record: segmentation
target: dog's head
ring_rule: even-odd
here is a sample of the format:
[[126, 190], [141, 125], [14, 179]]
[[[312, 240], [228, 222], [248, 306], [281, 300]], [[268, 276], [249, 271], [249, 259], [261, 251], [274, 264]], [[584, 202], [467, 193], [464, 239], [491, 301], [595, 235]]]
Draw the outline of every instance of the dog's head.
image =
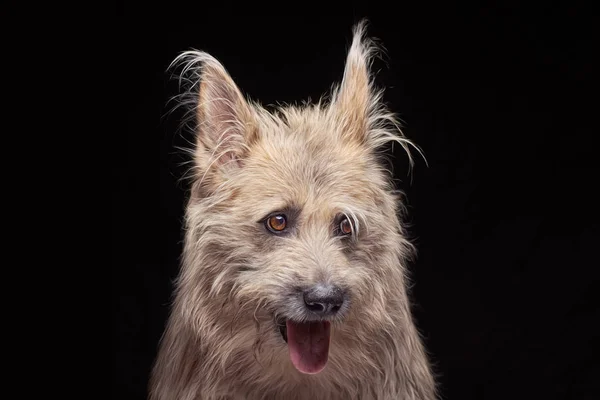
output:
[[241, 310], [245, 307], [256, 315], [268, 315], [270, 319], [259, 324], [272, 323], [272, 333], [279, 336], [282, 346], [287, 340], [293, 364], [302, 372], [315, 374], [325, 366], [332, 324], [337, 334], [368, 336], [370, 332], [395, 323], [389, 312], [398, 308], [404, 286], [402, 261], [410, 252], [411, 246], [404, 237], [398, 217], [399, 202], [388, 172], [381, 160], [379, 150], [390, 141], [406, 146], [411, 143], [401, 135], [393, 116], [381, 104], [381, 92], [374, 89], [369, 69], [374, 49], [372, 42], [364, 37], [364, 23], [355, 29], [341, 84], [334, 89], [328, 103], [299, 107], [284, 107], [272, 112], [246, 100], [222, 65], [207, 53], [189, 51], [178, 58], [186, 73], [194, 75], [195, 111], [197, 123], [193, 181], [187, 213], [188, 227], [185, 264], [180, 283], [192, 292], [194, 286], [203, 287], [202, 299], [214, 298], [217, 309], [226, 299], [235, 299]]

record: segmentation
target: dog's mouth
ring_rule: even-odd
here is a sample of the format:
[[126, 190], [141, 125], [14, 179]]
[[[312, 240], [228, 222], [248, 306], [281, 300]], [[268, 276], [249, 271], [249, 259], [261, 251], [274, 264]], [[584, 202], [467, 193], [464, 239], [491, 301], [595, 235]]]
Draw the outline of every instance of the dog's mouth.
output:
[[288, 347], [291, 362], [298, 371], [305, 374], [316, 374], [322, 371], [325, 367], [328, 361], [330, 337], [330, 321], [320, 321], [298, 322], [290, 320], [280, 320], [278, 323], [279, 330]]

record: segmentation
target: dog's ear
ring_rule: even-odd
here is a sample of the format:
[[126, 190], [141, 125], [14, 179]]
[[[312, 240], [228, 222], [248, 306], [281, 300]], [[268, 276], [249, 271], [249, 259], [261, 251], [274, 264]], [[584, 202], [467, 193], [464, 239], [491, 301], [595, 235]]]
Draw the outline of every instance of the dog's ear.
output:
[[[214, 167], [222, 168], [237, 167], [241, 165], [245, 150], [254, 137], [256, 128], [252, 110], [235, 83], [223, 66], [215, 59], [209, 56], [204, 62], [201, 76], [197, 109], [198, 133], [199, 160], [203, 164], [207, 162], [214, 163]], [[199, 167], [210, 168], [207, 164]], [[210, 158], [206, 158], [206, 153], [210, 153]]]
[[369, 128], [369, 118], [376, 106], [379, 97], [374, 91], [371, 78], [370, 68], [375, 48], [374, 43], [365, 36], [367, 23], [364, 19], [354, 27], [352, 44], [347, 55], [343, 78], [339, 87], [334, 93], [332, 104], [341, 121], [343, 132], [353, 138], [361, 141], [365, 141]]
[[196, 129], [196, 147], [194, 157], [195, 164], [200, 174], [198, 178], [205, 181], [203, 185], [218, 185], [226, 175], [241, 167], [249, 145], [254, 140], [257, 133], [256, 128], [255, 117], [251, 107], [229, 74], [220, 62], [207, 53], [194, 51], [185, 53], [180, 58], [184, 65], [184, 71], [196, 78], [190, 80], [199, 83], [195, 97]]

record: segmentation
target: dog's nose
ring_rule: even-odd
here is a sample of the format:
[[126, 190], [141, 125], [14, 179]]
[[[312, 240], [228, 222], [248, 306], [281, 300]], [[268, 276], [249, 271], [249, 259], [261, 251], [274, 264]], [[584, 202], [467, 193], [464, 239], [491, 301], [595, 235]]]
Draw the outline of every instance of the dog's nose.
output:
[[332, 315], [338, 312], [344, 301], [344, 291], [339, 287], [331, 285], [317, 285], [304, 291], [304, 301], [307, 308], [313, 312], [323, 316]]

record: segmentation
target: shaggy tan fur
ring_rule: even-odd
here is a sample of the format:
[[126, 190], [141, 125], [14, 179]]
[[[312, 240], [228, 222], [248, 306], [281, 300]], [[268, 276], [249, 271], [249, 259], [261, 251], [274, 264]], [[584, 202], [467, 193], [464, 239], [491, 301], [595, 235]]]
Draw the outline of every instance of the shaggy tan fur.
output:
[[[186, 214], [186, 233], [182, 267], [176, 285], [173, 307], [151, 377], [150, 398], [154, 400], [179, 399], [417, 399], [428, 400], [436, 398], [435, 386], [427, 356], [411, 316], [405, 264], [415, 250], [405, 237], [399, 216], [402, 211], [400, 197], [380, 157], [380, 148], [389, 143], [412, 144], [401, 133], [394, 118], [381, 104], [381, 92], [374, 89], [369, 69], [375, 47], [365, 36], [364, 21], [355, 28], [342, 83], [332, 91], [330, 101], [301, 107], [285, 106], [273, 112], [246, 100], [222, 65], [208, 54], [199, 51], [185, 52], [176, 61], [192, 84], [189, 90], [198, 122], [192, 183]], [[331, 319], [331, 343], [328, 365], [317, 375], [301, 374], [291, 363], [287, 345], [277, 327], [279, 318], [303, 318], [292, 297], [292, 288], [305, 287], [326, 281], [346, 287], [350, 298], [343, 313]], [[289, 235], [278, 236], [267, 231], [263, 220], [274, 211], [292, 215]], [[335, 236], [333, 224], [337, 215], [344, 215], [353, 223], [350, 237]]]

